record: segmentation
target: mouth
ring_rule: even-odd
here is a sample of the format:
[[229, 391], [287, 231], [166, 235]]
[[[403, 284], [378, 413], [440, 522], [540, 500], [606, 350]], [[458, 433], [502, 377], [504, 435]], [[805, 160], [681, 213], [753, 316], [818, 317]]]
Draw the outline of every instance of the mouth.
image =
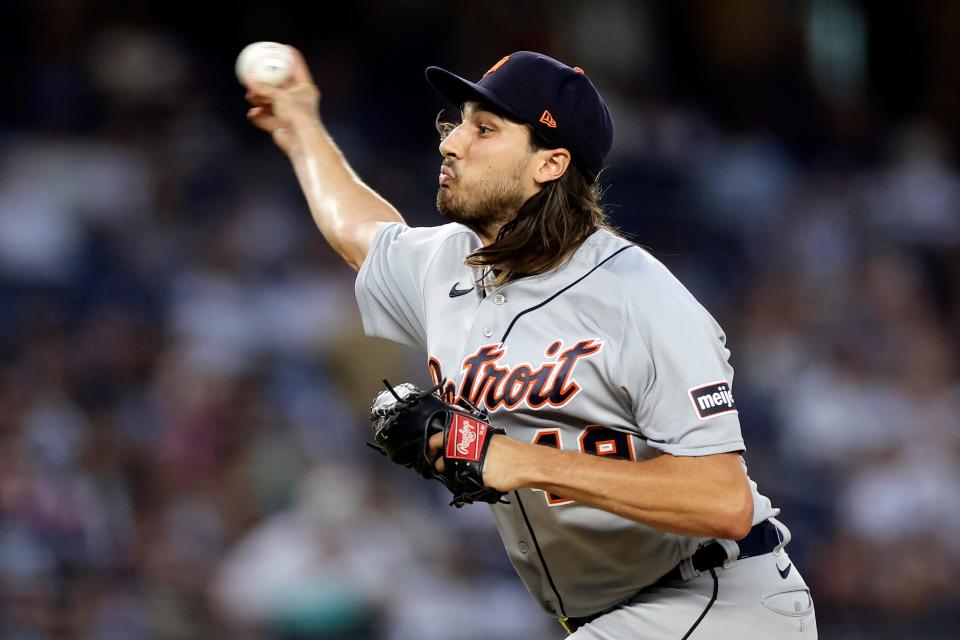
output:
[[454, 176], [451, 170], [446, 167], [441, 167], [440, 173], [438, 177], [438, 181], [440, 186], [445, 188], [451, 182], [455, 180]]

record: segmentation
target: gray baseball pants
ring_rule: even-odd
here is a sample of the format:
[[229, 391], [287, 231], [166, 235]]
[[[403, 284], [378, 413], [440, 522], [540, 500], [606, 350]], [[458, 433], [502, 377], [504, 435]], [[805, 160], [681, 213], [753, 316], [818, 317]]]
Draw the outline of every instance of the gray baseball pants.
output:
[[645, 590], [629, 602], [585, 625], [569, 637], [575, 640], [775, 640], [783, 639], [814, 640], [818, 637], [813, 603], [807, 586], [785, 551], [780, 550], [765, 555], [732, 561], [685, 581], [677, 580]]

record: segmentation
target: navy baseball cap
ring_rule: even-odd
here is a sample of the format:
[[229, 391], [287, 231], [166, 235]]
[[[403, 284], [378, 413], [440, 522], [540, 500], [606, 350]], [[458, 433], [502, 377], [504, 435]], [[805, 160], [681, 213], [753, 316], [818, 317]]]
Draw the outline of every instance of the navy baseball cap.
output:
[[595, 176], [602, 168], [613, 141], [613, 123], [604, 100], [581, 68], [568, 66], [543, 54], [520, 50], [505, 57], [491, 67], [476, 84], [434, 65], [426, 69], [427, 82], [447, 101], [460, 108], [466, 101], [476, 101], [487, 104], [507, 116], [529, 125], [549, 143], [569, 150], [575, 162]]

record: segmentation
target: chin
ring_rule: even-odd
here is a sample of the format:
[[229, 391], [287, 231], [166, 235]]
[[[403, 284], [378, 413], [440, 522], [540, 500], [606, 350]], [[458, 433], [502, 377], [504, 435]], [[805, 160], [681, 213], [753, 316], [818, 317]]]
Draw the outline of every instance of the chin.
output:
[[462, 207], [458, 206], [453, 195], [452, 195], [447, 187], [439, 187], [436, 198], [436, 206], [439, 213], [446, 218], [455, 222], [463, 222]]

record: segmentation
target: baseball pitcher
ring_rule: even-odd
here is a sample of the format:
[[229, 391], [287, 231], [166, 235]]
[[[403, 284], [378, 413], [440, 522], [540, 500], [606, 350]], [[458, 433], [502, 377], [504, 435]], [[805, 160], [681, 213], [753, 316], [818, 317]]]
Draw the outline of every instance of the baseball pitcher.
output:
[[461, 112], [461, 122], [441, 126], [437, 208], [448, 224], [414, 229], [351, 170], [318, 117], [319, 93], [300, 54], [291, 48], [295, 61], [292, 77], [281, 88], [248, 82], [249, 121], [269, 133], [291, 161], [315, 221], [328, 242], [358, 273], [355, 292], [366, 332], [422, 349], [435, 387], [424, 391], [406, 383], [387, 387], [373, 403], [373, 445], [392, 460], [450, 488], [454, 505], [488, 502], [511, 561], [537, 604], [577, 639], [817, 638], [815, 613], [808, 587], [785, 551], [791, 535], [747, 473], [724, 331], [694, 297], [650, 254], [612, 231], [599, 201], [598, 179], [614, 136], [608, 109], [586, 72], [538, 53], [521, 51], [502, 58], [475, 83], [435, 66], [425, 70], [428, 83]]

